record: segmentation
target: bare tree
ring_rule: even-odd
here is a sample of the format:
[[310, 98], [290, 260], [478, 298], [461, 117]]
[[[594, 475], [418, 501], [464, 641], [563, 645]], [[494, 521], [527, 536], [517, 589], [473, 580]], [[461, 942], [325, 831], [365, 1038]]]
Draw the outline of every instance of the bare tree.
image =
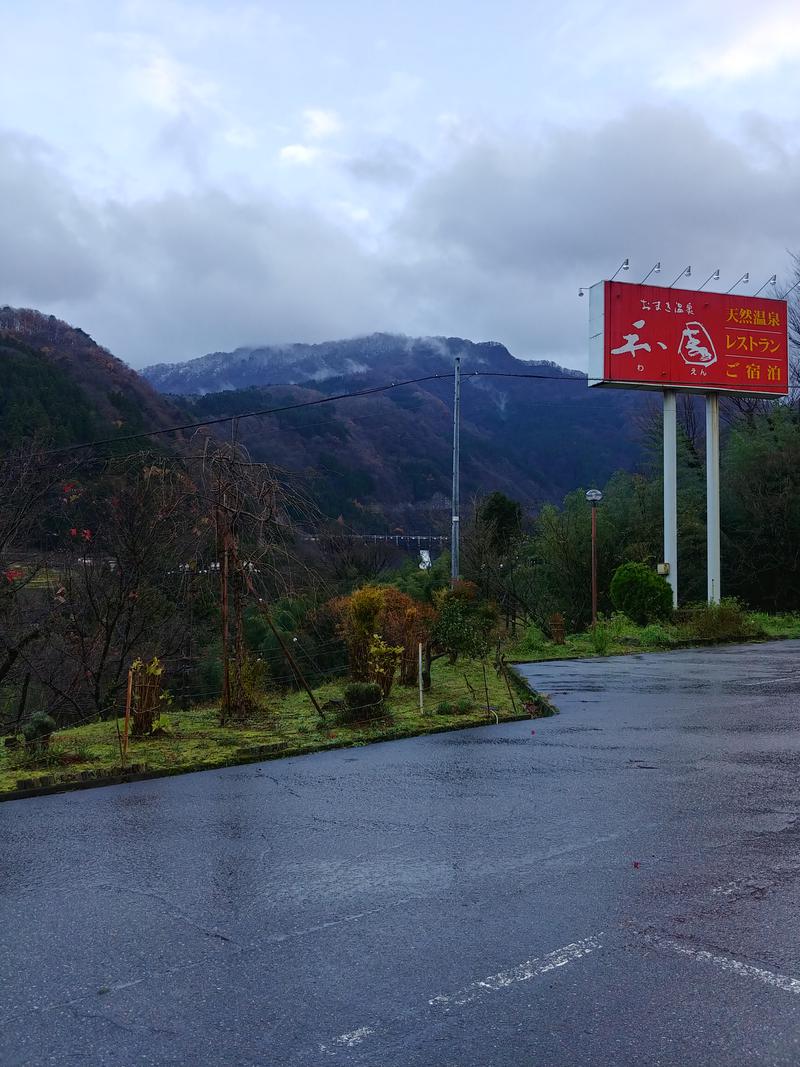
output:
[[[298, 557], [294, 549], [295, 531], [289, 515], [303, 510], [305, 502], [290, 484], [286, 473], [264, 463], [253, 462], [246, 451], [236, 443], [222, 445], [206, 440], [202, 453], [198, 478], [203, 510], [213, 529], [219, 585], [220, 633], [223, 675], [220, 720], [223, 726], [232, 720], [240, 721], [254, 710], [257, 702], [255, 668], [246, 646], [244, 632], [244, 613], [246, 602], [260, 605], [270, 621], [268, 603], [275, 592], [289, 589]], [[286, 648], [282, 646], [290, 665], [300, 681], [299, 669]]]
[[7, 451], [0, 461], [0, 684], [9, 685], [11, 694], [18, 697], [13, 721], [19, 722], [25, 711], [31, 676], [25, 665], [27, 655], [40, 639], [46, 627], [47, 610], [35, 590], [42, 568], [43, 532], [62, 492], [61, 480], [69, 478], [74, 468], [74, 462], [59, 463], [41, 451], [34, 442]]
[[50, 695], [51, 710], [67, 719], [107, 716], [114, 710], [125, 686], [131, 660], [174, 657], [180, 650], [186, 625], [178, 592], [182, 578], [181, 565], [192, 553], [197, 512], [194, 486], [179, 465], [164, 458], [140, 455], [112, 465], [105, 478], [75, 500], [62, 519], [59, 550], [43, 594], [50, 601], [46, 643], [33, 655], [26, 655], [27, 666]]

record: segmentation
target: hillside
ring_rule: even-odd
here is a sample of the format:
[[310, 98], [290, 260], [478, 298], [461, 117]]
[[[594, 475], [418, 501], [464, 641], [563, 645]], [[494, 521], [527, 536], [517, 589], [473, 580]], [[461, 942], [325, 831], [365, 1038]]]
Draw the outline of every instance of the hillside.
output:
[[145, 380], [99, 345], [85, 332], [35, 310], [4, 307], [0, 309], [0, 443], [7, 446], [25, 438], [36, 438], [49, 445], [63, 445], [103, 436], [122, 435], [166, 427], [180, 420], [180, 413], [173, 403], [158, 394]]
[[583, 375], [549, 363], [517, 360], [501, 343], [475, 343], [458, 338], [411, 338], [381, 334], [325, 344], [243, 348], [231, 353], [214, 353], [184, 364], [148, 368], [143, 372], [157, 388], [179, 390], [198, 418], [280, 406], [368, 388], [388, 382], [442, 375], [442, 380], [421, 382], [364, 398], [244, 421], [238, 430], [254, 457], [310, 472], [313, 491], [327, 515], [341, 515], [367, 529], [445, 525], [450, 490], [453, 358], [461, 355], [463, 375], [462, 426], [462, 469], [464, 497], [498, 488], [535, 509], [544, 501], [558, 501], [573, 487], [604, 481], [614, 470], [635, 466], [639, 452], [635, 415], [643, 410], [647, 400], [635, 393], [590, 390]]
[[[243, 419], [236, 432], [254, 457], [288, 470], [325, 517], [342, 519], [363, 532], [447, 530], [451, 479], [453, 356], [462, 356], [462, 498], [500, 488], [533, 511], [546, 501], [558, 501], [574, 487], [604, 482], [614, 470], [635, 465], [639, 452], [636, 416], [646, 401], [634, 393], [588, 390], [584, 376], [551, 364], [518, 361], [500, 343], [477, 344], [457, 338], [412, 339], [383, 334], [325, 345], [246, 349], [145, 372], [162, 389], [182, 385], [183, 396], [165, 396], [81, 330], [35, 311], [0, 308], [0, 354], [4, 372], [0, 389], [0, 442], [7, 445], [30, 436], [54, 445], [162, 428], [177, 423], [300, 404], [395, 381], [430, 379], [372, 395]], [[224, 381], [238, 388], [213, 389]], [[229, 437], [229, 424], [218, 429]]]

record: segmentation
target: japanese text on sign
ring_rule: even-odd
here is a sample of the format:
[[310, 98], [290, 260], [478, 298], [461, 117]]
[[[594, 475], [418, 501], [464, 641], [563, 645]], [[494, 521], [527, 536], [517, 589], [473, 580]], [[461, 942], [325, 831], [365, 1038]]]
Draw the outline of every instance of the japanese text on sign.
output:
[[596, 384], [695, 389], [784, 396], [788, 390], [788, 348], [786, 303], [780, 300], [691, 291], [607, 281], [591, 288], [590, 295], [590, 378], [599, 379]]

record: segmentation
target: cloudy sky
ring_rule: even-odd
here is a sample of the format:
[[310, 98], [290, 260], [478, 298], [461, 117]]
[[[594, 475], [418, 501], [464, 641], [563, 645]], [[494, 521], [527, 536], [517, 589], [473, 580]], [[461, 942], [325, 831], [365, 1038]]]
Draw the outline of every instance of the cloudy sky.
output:
[[664, 285], [691, 263], [696, 286], [719, 266], [722, 289], [750, 270], [753, 291], [774, 272], [789, 282], [792, 252], [800, 250], [800, 16], [796, 0], [673, 0], [672, 5], [606, 0], [481, 0], [205, 0], [0, 0], [4, 57], [0, 68], [0, 303], [36, 307], [79, 325], [134, 367], [252, 343], [325, 340], [382, 330], [502, 341], [517, 355], [585, 367], [586, 304], [577, 287], [611, 275], [625, 256], [637, 281], [660, 259]]

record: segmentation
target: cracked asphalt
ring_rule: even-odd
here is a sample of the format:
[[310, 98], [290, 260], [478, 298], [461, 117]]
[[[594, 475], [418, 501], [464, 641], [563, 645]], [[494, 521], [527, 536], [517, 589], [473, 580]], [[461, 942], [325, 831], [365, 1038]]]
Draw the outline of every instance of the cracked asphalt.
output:
[[800, 1056], [800, 641], [535, 665], [522, 670], [562, 708], [559, 716], [199, 774], [0, 804], [0, 1065], [126, 1065], [138, 1064], [429, 1067], [630, 1064], [794, 1064]]

